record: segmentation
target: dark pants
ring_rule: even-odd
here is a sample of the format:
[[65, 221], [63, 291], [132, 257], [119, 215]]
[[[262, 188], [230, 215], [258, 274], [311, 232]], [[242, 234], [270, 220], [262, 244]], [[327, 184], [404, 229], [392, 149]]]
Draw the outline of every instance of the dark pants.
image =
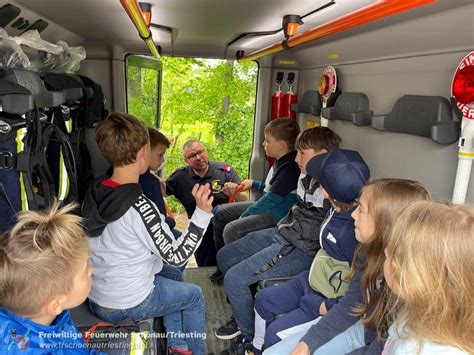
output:
[[205, 266], [217, 266], [216, 255], [216, 250], [213, 236], [213, 232], [212, 223], [210, 223], [206, 232], [203, 237], [202, 241], [199, 247], [195, 252], [195, 258], [198, 266], [202, 267]]
[[224, 229], [228, 223], [238, 219], [243, 212], [250, 206], [254, 203], [246, 201], [247, 202], [238, 202], [220, 205], [215, 207], [213, 211], [214, 216], [212, 220], [214, 235], [215, 246], [217, 251], [222, 248], [225, 244], [223, 237]]
[[[310, 285], [308, 280], [309, 274], [309, 269], [295, 276], [285, 283], [280, 285], [268, 287], [260, 291], [257, 296], [255, 301], [256, 323], [254, 342], [254, 346], [261, 348], [262, 341], [264, 340], [264, 348], [268, 348], [281, 340], [278, 332], [309, 322], [313, 321], [319, 317], [319, 308], [321, 304], [326, 299], [314, 292]], [[265, 325], [257, 324], [264, 321]]]
[[267, 229], [250, 233], [242, 238], [223, 247], [217, 254], [218, 265], [224, 276], [224, 286], [232, 307], [233, 314], [244, 338], [250, 341], [254, 338], [254, 300], [249, 286], [263, 280], [270, 278], [292, 276], [310, 268], [313, 256], [305, 254], [297, 248], [282, 258], [271, 268], [258, 274], [255, 272], [261, 269], [280, 253], [282, 248], [290, 243], [277, 232], [276, 228]]

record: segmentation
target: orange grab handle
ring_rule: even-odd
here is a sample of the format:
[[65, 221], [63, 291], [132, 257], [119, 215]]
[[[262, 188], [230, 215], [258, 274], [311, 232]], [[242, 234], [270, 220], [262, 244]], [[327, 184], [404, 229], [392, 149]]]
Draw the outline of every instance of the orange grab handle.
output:
[[235, 196], [243, 190], [245, 186], [243, 184], [239, 184], [235, 190], [229, 197], [229, 203], [234, 203], [235, 201]]
[[172, 219], [176, 219], [175, 218], [174, 214], [172, 210], [169, 206], [165, 200], [164, 202], [166, 211], [169, 217], [171, 217]]

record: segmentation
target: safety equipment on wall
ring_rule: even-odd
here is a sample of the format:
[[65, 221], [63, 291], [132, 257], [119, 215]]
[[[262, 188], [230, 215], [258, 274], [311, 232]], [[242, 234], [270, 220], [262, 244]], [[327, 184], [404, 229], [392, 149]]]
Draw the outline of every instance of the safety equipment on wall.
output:
[[[338, 86], [337, 76], [335, 68], [331, 66], [327, 66], [324, 70], [319, 80], [318, 87], [318, 91], [320, 95], [323, 109], [333, 105], [337, 97], [340, 93]], [[328, 126], [328, 120], [321, 116], [321, 126]]]
[[16, 212], [27, 210], [36, 210], [48, 207], [56, 195], [54, 182], [48, 164], [44, 143], [49, 143], [50, 135], [44, 140], [42, 120], [46, 117], [36, 109], [25, 113], [23, 116], [6, 112], [0, 112], [1, 123], [0, 142], [0, 188], [1, 192], [0, 207], [0, 232], [5, 231], [12, 225]]
[[34, 107], [33, 96], [27, 89], [17, 84], [0, 79], [0, 102], [2, 109], [0, 112], [0, 234], [12, 226], [15, 213], [28, 207], [28, 201], [26, 191], [26, 177], [18, 168], [18, 160], [19, 156], [24, 155], [25, 137], [27, 132], [26, 128], [34, 119], [32, 111]]
[[294, 119], [296, 118], [296, 112], [292, 111], [291, 109], [291, 105], [297, 102], [298, 98], [298, 96], [294, 93], [293, 88], [295, 76], [295, 74], [291, 72], [288, 75], [287, 81], [288, 85], [288, 90], [285, 95], [284, 97], [284, 101], [282, 113], [283, 113], [281, 117], [288, 117]]
[[470, 52], [459, 64], [453, 77], [451, 88], [451, 96], [455, 102], [457, 107], [462, 115], [461, 130], [461, 136], [458, 143], [459, 150], [458, 153], [458, 163], [452, 203], [457, 204], [464, 204], [467, 192], [472, 166], [472, 162], [474, 159], [474, 52]]
[[[46, 87], [51, 90], [64, 92], [66, 95], [67, 106], [64, 105], [49, 111], [54, 112], [54, 123], [60, 127], [64, 133], [66, 133], [71, 143], [73, 151], [73, 156], [76, 160], [78, 185], [77, 194], [77, 201], [81, 203], [85, 194], [87, 186], [94, 179], [91, 173], [92, 167], [92, 158], [87, 147], [86, 140], [86, 131], [92, 129], [109, 114], [105, 107], [105, 98], [101, 86], [89, 78], [84, 76], [77, 75], [59, 74], [48, 73], [42, 76]], [[60, 175], [56, 175], [54, 169], [52, 169], [56, 185], [58, 185]], [[52, 117], [49, 121], [53, 122]]]
[[282, 72], [277, 72], [276, 80], [277, 86], [278, 84], [277, 89], [273, 95], [272, 96], [271, 119], [273, 120], [278, 118], [283, 117], [284, 111], [284, 96], [285, 96], [281, 89], [281, 85], [283, 82], [284, 77], [284, 73]]
[[281, 88], [284, 78], [284, 72], [277, 72], [276, 81], [277, 85], [277, 89], [272, 96], [272, 101], [271, 118], [272, 120], [280, 118], [289, 118], [296, 119], [296, 112], [291, 110], [291, 104], [296, 103], [297, 101], [297, 96], [293, 90], [295, 78], [295, 74], [291, 72], [288, 73], [287, 83], [288, 85], [288, 91], [284, 94]]

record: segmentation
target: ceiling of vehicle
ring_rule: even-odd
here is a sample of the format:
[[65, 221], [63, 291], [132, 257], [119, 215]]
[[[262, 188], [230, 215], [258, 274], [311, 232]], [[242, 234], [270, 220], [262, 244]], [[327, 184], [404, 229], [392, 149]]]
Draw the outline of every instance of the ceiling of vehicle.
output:
[[[227, 49], [227, 44], [241, 34], [246, 32], [269, 31], [279, 29], [284, 15], [295, 14], [302, 16], [329, 3], [335, 4], [302, 19], [304, 23], [300, 28], [299, 33], [378, 1], [370, 0], [245, 0], [146, 0], [152, 4], [152, 22], [173, 28], [173, 34], [157, 29], [151, 31], [156, 43], [161, 46], [164, 54], [182, 56], [196, 56], [220, 58], [233, 58], [237, 50], [242, 49], [246, 54], [284, 39], [282, 31], [272, 36], [247, 37], [236, 42]], [[10, 1], [0, 0], [0, 4], [13, 3], [29, 13], [50, 21], [53, 25], [41, 35], [46, 39], [54, 42], [63, 29], [63, 34], [69, 33], [69, 38], [74, 45], [91, 43], [116, 44], [123, 45], [130, 44], [139, 45], [141, 41], [136, 30], [118, 0], [14, 0]], [[434, 3], [412, 11], [395, 15], [389, 21], [401, 21], [471, 3], [473, 0], [439, 0]], [[378, 20], [374, 26], [384, 26], [384, 20]]]

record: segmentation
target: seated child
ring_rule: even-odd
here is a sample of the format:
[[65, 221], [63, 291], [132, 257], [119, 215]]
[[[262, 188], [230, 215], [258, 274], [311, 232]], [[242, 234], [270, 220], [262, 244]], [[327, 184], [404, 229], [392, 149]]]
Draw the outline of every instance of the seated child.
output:
[[[264, 355], [303, 354], [307, 355], [344, 354], [381, 354], [383, 346], [383, 340], [387, 329], [384, 309], [386, 288], [382, 281], [383, 274], [384, 250], [388, 232], [394, 219], [408, 206], [416, 201], [431, 199], [430, 195], [424, 186], [415, 181], [399, 179], [380, 179], [371, 182], [363, 188], [358, 205], [352, 214], [355, 227], [355, 237], [359, 242], [354, 255], [350, 277], [350, 283], [346, 294], [322, 317], [307, 331], [300, 332], [285, 339], [265, 350]], [[377, 340], [376, 329], [380, 336]]]
[[[269, 229], [252, 233], [237, 241], [226, 246], [219, 252], [217, 257], [219, 265], [225, 274], [224, 285], [231, 304], [236, 323], [247, 341], [254, 339], [254, 301], [249, 289], [250, 285], [265, 279], [295, 275], [309, 268], [314, 257], [314, 253], [305, 253], [301, 250], [301, 246], [283, 237], [274, 230]], [[320, 179], [322, 191], [327, 190], [332, 199], [337, 200], [339, 211], [332, 207], [328, 212], [326, 218], [320, 225], [314, 225], [314, 243], [319, 250], [322, 240], [327, 239], [326, 250], [331, 250], [331, 255], [337, 255], [338, 259], [352, 261], [352, 255], [357, 242], [354, 236], [354, 222], [351, 215], [353, 209], [351, 205], [360, 193], [360, 189], [367, 183], [369, 176], [369, 169], [358, 153], [354, 151], [339, 149], [315, 156], [306, 165], [306, 170], [311, 177], [316, 180]], [[219, 328], [216, 332], [216, 337], [224, 338], [220, 335], [226, 332], [230, 325]], [[290, 302], [291, 296], [278, 294], [279, 298], [289, 297], [286, 301]], [[257, 343], [257, 349], [263, 345], [263, 339], [260, 339], [260, 344]], [[257, 239], [253, 234], [261, 234]], [[311, 311], [319, 312], [319, 307]]]
[[116, 322], [128, 317], [137, 320], [162, 316], [167, 330], [169, 348], [176, 352], [204, 354], [204, 302], [202, 292], [198, 286], [167, 278], [164, 273], [169, 274], [169, 266], [181, 266], [185, 264], [199, 245], [212, 216], [212, 197], [209, 185], [194, 186], [192, 193], [196, 200], [197, 207], [182, 235], [175, 240], [163, 216], [152, 201], [145, 197], [138, 183], [140, 175], [148, 169], [150, 164], [150, 151], [148, 131], [145, 125], [135, 117], [122, 113], [112, 113], [96, 127], [96, 140], [104, 156], [114, 169], [111, 178], [96, 181], [90, 186], [82, 207], [90, 247], [92, 252], [91, 264], [94, 268], [92, 289], [89, 298], [92, 311], [105, 321]]
[[420, 201], [405, 209], [394, 223], [385, 253], [384, 274], [385, 281], [392, 292], [389, 303], [390, 318], [394, 318], [394, 323], [390, 326], [389, 335], [383, 351], [384, 355], [418, 354], [423, 355], [427, 354], [461, 355], [474, 354], [474, 299], [473, 295], [474, 277], [474, 209], [466, 206], [451, 206], [441, 203]]
[[[165, 157], [166, 151], [170, 144], [168, 139], [160, 132], [154, 128], [148, 126], [151, 153], [149, 169], [144, 173], [140, 175], [139, 183], [145, 196], [153, 202], [155, 203], [159, 210], [165, 217], [165, 221], [173, 232], [179, 236], [179, 232], [173, 230], [176, 224], [176, 223], [172, 217], [168, 216], [165, 204], [161, 187], [161, 179], [155, 175], [163, 166], [165, 162]], [[110, 176], [114, 173], [112, 167], [107, 170], [107, 175]]]
[[[213, 221], [214, 237], [217, 252], [223, 246], [241, 238], [252, 231], [274, 227], [279, 220], [286, 215], [293, 204], [297, 201], [296, 190], [300, 170], [294, 160], [296, 156], [295, 142], [300, 130], [296, 121], [289, 119], [278, 119], [269, 122], [264, 129], [265, 139], [263, 145], [265, 152], [268, 157], [276, 159], [274, 165], [270, 168], [265, 181], [246, 179], [241, 183], [244, 187], [243, 191], [253, 188], [264, 194], [255, 202], [241, 202], [216, 206]], [[232, 194], [239, 185], [228, 181], [224, 187], [223, 192], [228, 195]], [[218, 282], [223, 279], [223, 274], [219, 271], [211, 277], [211, 281]]]
[[176, 222], [167, 213], [165, 204], [160, 184], [160, 179], [154, 174], [161, 170], [165, 162], [165, 154], [170, 145], [169, 139], [156, 129], [148, 126], [151, 153], [149, 169], [144, 174], [140, 175], [139, 183], [145, 196], [155, 203], [159, 210], [165, 217], [166, 222], [175, 235], [176, 232], [172, 230], [176, 226]]
[[0, 338], [0, 353], [5, 354], [45, 353], [64, 354], [96, 354], [95, 350], [88, 350], [79, 332], [71, 320], [69, 310], [81, 304], [86, 299], [91, 287], [91, 278], [92, 270], [88, 262], [89, 250], [87, 241], [81, 225], [81, 218], [70, 213], [76, 206], [70, 205], [60, 209], [55, 202], [49, 210], [23, 212], [18, 215], [18, 220], [11, 230], [0, 236]]
[[[310, 269], [302, 272], [282, 285], [266, 288], [259, 292], [255, 301], [255, 333], [253, 344], [257, 353], [261, 353], [262, 347], [267, 348], [280, 341], [283, 333], [290, 333], [293, 327], [299, 331], [309, 328], [320, 315], [325, 315], [337, 301], [347, 290], [348, 284], [347, 277], [350, 271], [353, 257], [357, 242], [354, 232], [354, 223], [351, 217], [345, 220], [340, 217], [351, 216], [361, 189], [369, 179], [369, 169], [357, 152], [342, 150], [337, 150], [333, 152], [315, 157], [308, 162], [305, 170], [321, 183], [323, 196], [331, 203], [332, 209], [330, 213], [336, 218], [340, 216], [339, 229], [333, 227], [331, 231], [320, 238], [320, 248], [313, 261]], [[359, 189], [351, 188], [358, 185]], [[334, 223], [336, 219], [329, 221]], [[277, 315], [283, 315], [277, 319]]]

